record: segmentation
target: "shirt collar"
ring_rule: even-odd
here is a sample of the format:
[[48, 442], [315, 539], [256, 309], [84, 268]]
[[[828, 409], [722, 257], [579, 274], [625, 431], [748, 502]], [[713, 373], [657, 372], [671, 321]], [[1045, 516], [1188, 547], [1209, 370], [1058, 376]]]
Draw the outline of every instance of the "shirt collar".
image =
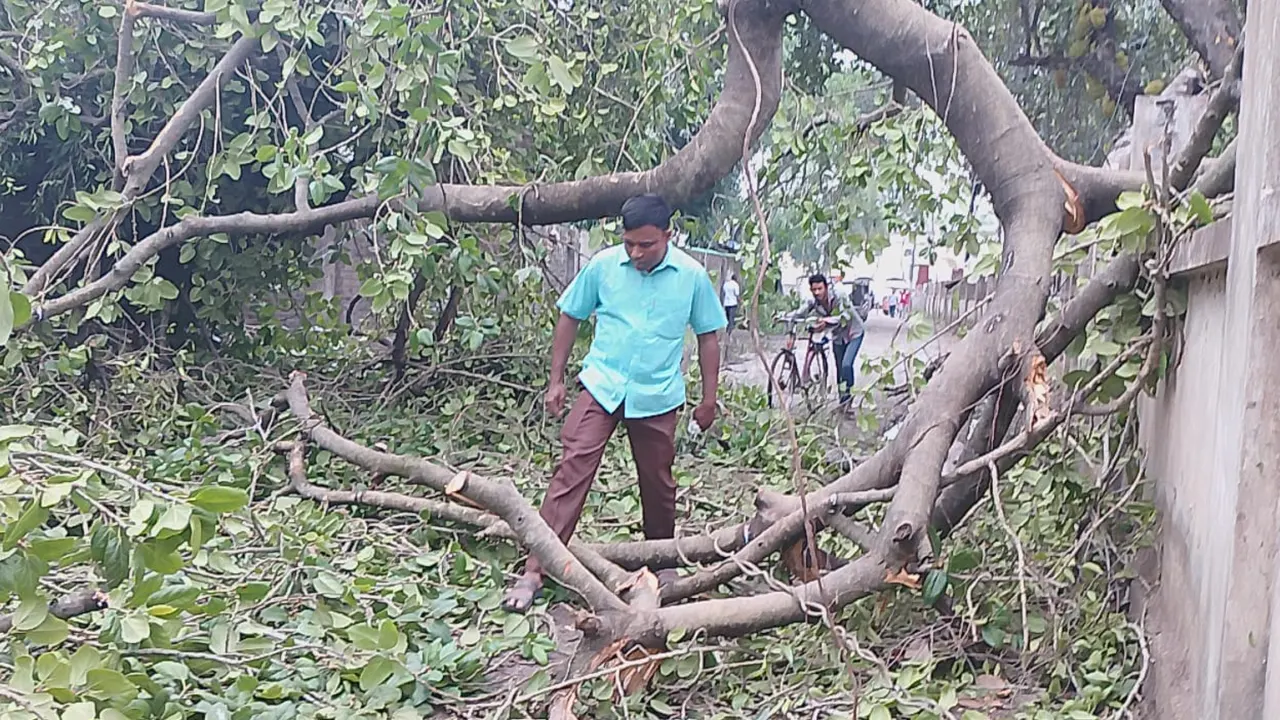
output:
[[[668, 268], [675, 269], [679, 267], [672, 263], [673, 247], [669, 244], [663, 259], [649, 272], [650, 275], [654, 274], [661, 270]], [[628, 254], [625, 251], [619, 265], [631, 265], [632, 262]]]

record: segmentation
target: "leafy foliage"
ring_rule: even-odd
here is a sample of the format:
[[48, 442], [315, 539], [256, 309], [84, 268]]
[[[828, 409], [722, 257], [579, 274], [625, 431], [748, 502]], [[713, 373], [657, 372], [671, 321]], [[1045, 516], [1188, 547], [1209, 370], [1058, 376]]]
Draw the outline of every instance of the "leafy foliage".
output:
[[[13, 38], [17, 68], [4, 64], [0, 86], [0, 215], [19, 237], [4, 258], [0, 313], [5, 418], [0, 437], [0, 605], [14, 627], [0, 638], [0, 709], [13, 718], [408, 717], [542, 712], [562, 645], [553, 605], [521, 618], [497, 609], [516, 552], [502, 541], [475, 538], [438, 518], [329, 506], [293, 496], [276, 443], [296, 439], [298, 427], [274, 418], [269, 401], [290, 369], [311, 373], [330, 422], [357, 439], [515, 480], [527, 497], [541, 492], [556, 452], [556, 426], [538, 408], [554, 295], [542, 272], [556, 250], [508, 228], [470, 228], [390, 204], [375, 219], [324, 237], [215, 235], [180, 246], [135, 272], [127, 289], [14, 340], [32, 310], [21, 288], [34, 265], [102, 210], [123, 209], [127, 219], [100, 243], [100, 259], [109, 261], [173, 218], [321, 205], [357, 193], [410, 197], [435, 181], [524, 183], [651, 167], [690, 139], [707, 113], [724, 59], [715, 2], [696, 0], [551, 3], [516, 0], [486, 3], [209, 1], [210, 28], [144, 19], [134, 29], [135, 63], [123, 98], [132, 153], [159, 130], [255, 14], [263, 56], [234, 77], [170, 160], [160, 190], [130, 202], [113, 185], [110, 59], [121, 18], [116, 5], [9, 0], [0, 13], [0, 37]], [[676, 637], [652, 688], [621, 706], [603, 677], [582, 694], [594, 717], [753, 716], [1100, 718], [1128, 701], [1140, 662], [1124, 612], [1125, 561], [1150, 538], [1150, 508], [1132, 499], [1142, 475], [1117, 449], [1134, 442], [1130, 424], [1069, 428], [1001, 481], [1008, 528], [984, 514], [947, 542], [945, 560], [914, 589], [852, 605], [836, 621], [860, 642], [853, 656], [832, 645], [821, 627], [789, 627], [730, 643]], [[974, 191], [936, 117], [915, 107], [873, 123], [862, 119], [889, 101], [890, 85], [797, 21], [787, 37], [790, 96], [760, 150], [759, 177], [777, 247], [815, 265], [880, 252], [891, 236], [918, 239], [924, 251], [990, 252], [972, 207]], [[760, 488], [791, 489], [792, 452], [758, 389], [731, 389], [720, 434], [704, 445], [684, 437], [677, 472], [683, 522], [714, 527], [747, 516], [744, 499]], [[612, 442], [580, 528], [590, 540], [637, 539], [639, 504], [622, 440]], [[685, 210], [693, 243], [740, 243], [751, 259], [761, 239], [734, 177]], [[1139, 299], [1117, 304], [1083, 339], [1077, 355], [1087, 370], [1116, 355], [1158, 311]], [[1110, 251], [1142, 248], [1156, 221], [1149, 198], [1130, 197], [1083, 242]], [[815, 482], [827, 472], [831, 421], [818, 417], [799, 426], [800, 467]], [[375, 481], [318, 452], [307, 465], [314, 483], [369, 490]], [[407, 375], [389, 383], [381, 339], [403, 317]], [[97, 586], [107, 593], [106, 610], [58, 618], [58, 600]], [[336, 258], [354, 264], [359, 299], [317, 288]], [[955, 7], [989, 41], [1001, 15], [968, 2]], [[1175, 222], [1201, 222], [1206, 209], [1193, 198]], [[371, 328], [347, 323], [357, 302], [372, 314]], [[877, 439], [877, 417], [859, 417], [861, 438]], [[851, 558], [852, 544], [824, 537], [826, 549]], [[596, 242], [612, 237], [611, 223], [588, 226]], [[1011, 549], [1010, 529], [1031, 552], [1026, 562]], [[1054, 128], [1047, 97], [1034, 116]], [[903, 363], [917, 388], [923, 361]], [[1093, 398], [1105, 402], [1123, 389], [1107, 384]], [[747, 260], [744, 289], [754, 286], [755, 259]], [[893, 357], [874, 367], [892, 378]]]

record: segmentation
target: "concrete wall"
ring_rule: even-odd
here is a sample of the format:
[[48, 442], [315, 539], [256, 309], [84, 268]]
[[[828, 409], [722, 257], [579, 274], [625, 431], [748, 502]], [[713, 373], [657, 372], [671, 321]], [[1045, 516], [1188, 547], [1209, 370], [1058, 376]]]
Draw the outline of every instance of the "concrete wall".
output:
[[1280, 73], [1280, 2], [1251, 2], [1248, 7], [1234, 202], [1233, 217], [1196, 232], [1185, 252], [1176, 253], [1173, 271], [1190, 292], [1181, 356], [1172, 377], [1141, 410], [1141, 433], [1162, 525], [1156, 590], [1145, 604], [1152, 641], [1152, 673], [1145, 691], [1150, 717], [1162, 720], [1272, 720], [1280, 717], [1280, 628], [1273, 632], [1273, 618], [1280, 618], [1280, 403], [1280, 112], [1280, 88], [1274, 80]]
[[1216, 414], [1220, 376], [1219, 354], [1222, 346], [1226, 311], [1225, 267], [1214, 267], [1187, 278], [1188, 308], [1175, 363], [1156, 398], [1144, 397], [1139, 401], [1140, 442], [1147, 456], [1147, 476], [1153, 479], [1153, 500], [1160, 514], [1157, 569], [1145, 575], [1159, 583], [1145, 608], [1153, 661], [1146, 691], [1148, 717], [1172, 720], [1201, 720], [1200, 708], [1206, 689], [1206, 648], [1218, 644], [1221, 628], [1205, 623], [1215, 590], [1214, 564], [1225, 560], [1209, 556], [1213, 536], [1219, 532], [1214, 505], [1225, 501], [1224, 494], [1207, 480], [1212, 477], [1211, 441]]

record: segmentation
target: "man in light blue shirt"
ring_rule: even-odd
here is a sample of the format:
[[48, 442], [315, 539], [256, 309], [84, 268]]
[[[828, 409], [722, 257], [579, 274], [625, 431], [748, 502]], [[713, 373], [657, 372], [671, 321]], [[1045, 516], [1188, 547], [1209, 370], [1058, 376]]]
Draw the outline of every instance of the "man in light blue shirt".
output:
[[[645, 535], [648, 539], [674, 538], [676, 485], [672, 474], [678, 409], [686, 402], [685, 383], [681, 369], [686, 328], [696, 332], [703, 389], [701, 401], [692, 414], [704, 431], [715, 421], [720, 344], [716, 333], [726, 327], [726, 316], [704, 266], [670, 243], [672, 210], [660, 196], [649, 194], [630, 198], [622, 207], [623, 243], [598, 253], [579, 273], [559, 300], [560, 316], [554, 332], [550, 380], [546, 394], [547, 410], [559, 416], [566, 403], [565, 370], [581, 321], [596, 315], [595, 334], [578, 379], [582, 387], [562, 430], [562, 456], [555, 470], [539, 514], [566, 544], [572, 536], [607, 443], [619, 423], [625, 425], [638, 473]], [[525, 612], [542, 588], [542, 570], [535, 556], [530, 555], [522, 578], [510, 589], [503, 604], [510, 611]]]

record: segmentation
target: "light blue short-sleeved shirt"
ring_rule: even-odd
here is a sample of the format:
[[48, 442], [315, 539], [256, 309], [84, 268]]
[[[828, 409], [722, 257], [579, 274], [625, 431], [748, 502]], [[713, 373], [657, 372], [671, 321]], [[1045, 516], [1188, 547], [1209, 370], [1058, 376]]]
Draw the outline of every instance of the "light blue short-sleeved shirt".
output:
[[625, 402], [624, 416], [630, 418], [650, 417], [671, 411], [685, 402], [685, 383], [680, 370], [686, 329], [690, 327], [699, 335], [724, 329], [728, 322], [705, 267], [679, 249], [670, 245], [662, 262], [647, 274], [635, 269], [622, 244], [599, 252], [579, 273], [562, 295], [557, 305], [564, 314], [583, 321], [594, 312], [597, 324], [591, 346], [578, 379], [602, 407], [611, 413]]

